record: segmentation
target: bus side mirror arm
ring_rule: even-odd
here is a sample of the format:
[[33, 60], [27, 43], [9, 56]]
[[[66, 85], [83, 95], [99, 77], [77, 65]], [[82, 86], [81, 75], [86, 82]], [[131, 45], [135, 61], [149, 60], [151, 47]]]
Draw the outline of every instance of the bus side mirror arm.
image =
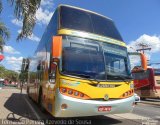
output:
[[57, 66], [61, 57], [62, 53], [62, 36], [53, 36], [52, 40], [51, 51], [51, 61], [50, 65], [52, 65], [50, 67], [49, 80], [51, 83], [54, 83], [56, 78], [56, 74]]
[[57, 66], [57, 62], [52, 62], [51, 65], [50, 69], [51, 68], [49, 75], [49, 81], [50, 83], [54, 83], [56, 78], [56, 74]]

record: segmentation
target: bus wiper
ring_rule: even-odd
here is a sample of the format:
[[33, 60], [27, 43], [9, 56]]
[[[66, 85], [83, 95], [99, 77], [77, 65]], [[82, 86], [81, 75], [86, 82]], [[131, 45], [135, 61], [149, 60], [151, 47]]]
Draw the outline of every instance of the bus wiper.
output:
[[133, 77], [129, 76], [121, 76], [123, 77], [127, 78], [125, 79], [133, 80]]
[[[97, 85], [101, 82], [99, 81], [95, 78], [92, 78], [91, 80], [91, 76], [86, 74], [79, 73], [71, 72], [64, 71], [64, 73], [71, 75], [80, 76], [78, 77], [83, 77], [87, 78], [87, 81], [88, 79], [91, 83], [88, 84], [93, 84]], [[97, 82], [94, 82], [95, 81]]]
[[118, 75], [114, 75], [106, 74], [108, 75], [115, 78], [119, 78], [125, 82], [128, 83], [130, 80], [127, 79], [133, 79], [131, 77], [127, 76]]
[[[118, 75], [115, 77], [118, 77], [122, 79], [123, 81], [128, 82], [133, 78], [126, 76]], [[129, 79], [130, 79], [130, 80], [129, 81]]]

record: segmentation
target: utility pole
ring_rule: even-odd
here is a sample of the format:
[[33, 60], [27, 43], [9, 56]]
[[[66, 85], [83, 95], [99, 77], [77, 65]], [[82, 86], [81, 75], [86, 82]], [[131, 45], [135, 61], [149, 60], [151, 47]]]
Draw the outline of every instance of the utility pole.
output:
[[149, 66], [156, 64], [154, 65], [160, 65], [160, 63], [150, 63]]
[[28, 74], [29, 66], [30, 62], [28, 58], [23, 58], [22, 63], [20, 76], [21, 86], [21, 92], [22, 94], [23, 84], [26, 82], [28, 82]]
[[149, 48], [149, 45], [144, 43], [140, 43], [136, 45], [142, 48], [135, 50], [138, 52], [143, 52], [144, 55], [144, 51], [147, 50], [151, 50], [151, 48]]
[[[142, 43], [137, 44], [137, 46], [141, 48], [135, 50], [138, 52], [143, 52], [141, 53], [145, 54], [145, 51], [148, 50], [150, 51], [151, 49], [148, 44]], [[149, 64], [149, 61], [151, 60], [147, 59], [147, 63]]]

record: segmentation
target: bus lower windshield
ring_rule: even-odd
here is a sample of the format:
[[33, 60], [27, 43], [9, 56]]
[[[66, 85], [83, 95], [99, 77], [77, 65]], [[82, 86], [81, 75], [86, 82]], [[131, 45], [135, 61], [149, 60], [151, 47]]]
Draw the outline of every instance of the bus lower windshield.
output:
[[[128, 64], [126, 59], [127, 55], [126, 53], [126, 49], [122, 49], [122, 48], [116, 45], [111, 46], [113, 45], [110, 44], [87, 39], [68, 36], [63, 36], [63, 44], [62, 63], [62, 73], [69, 75], [77, 76], [85, 78], [100, 80], [122, 80], [121, 76], [116, 78], [114, 77], [120, 75], [129, 76], [128, 71], [127, 64]], [[109, 50], [111, 49], [112, 51]]]

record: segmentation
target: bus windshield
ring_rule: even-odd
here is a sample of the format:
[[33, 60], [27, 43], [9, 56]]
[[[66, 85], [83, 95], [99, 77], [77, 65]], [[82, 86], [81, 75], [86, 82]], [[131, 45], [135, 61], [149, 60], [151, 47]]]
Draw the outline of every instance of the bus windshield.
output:
[[115, 26], [115, 25], [112, 20], [96, 14], [94, 13], [89, 12], [73, 8], [69, 8], [69, 7], [62, 6], [60, 10], [60, 28], [74, 29], [76, 30], [88, 32], [105, 36], [122, 41], [124, 41], [123, 40], [120, 34]]
[[160, 76], [160, 69], [159, 68], [155, 68], [154, 70], [155, 76]]
[[115, 78], [115, 76], [121, 75], [128, 76], [127, 71], [126, 56], [127, 58], [126, 49], [116, 46], [118, 45], [113, 45], [113, 46], [107, 43], [100, 42], [93, 40], [68, 36], [63, 36], [63, 45], [62, 64], [62, 73], [66, 73], [65, 74], [78, 76], [91, 79], [102, 80], [113, 80], [117, 79], [118, 80], [123, 80], [119, 77], [120, 78]]
[[106, 68], [106, 72], [108, 77], [106, 78], [111, 80], [116, 79], [121, 79], [117, 77], [120, 77], [118, 76], [129, 78], [129, 68], [130, 70], [127, 56], [127, 51], [125, 47], [120, 46], [106, 43], [103, 43], [103, 48]]

